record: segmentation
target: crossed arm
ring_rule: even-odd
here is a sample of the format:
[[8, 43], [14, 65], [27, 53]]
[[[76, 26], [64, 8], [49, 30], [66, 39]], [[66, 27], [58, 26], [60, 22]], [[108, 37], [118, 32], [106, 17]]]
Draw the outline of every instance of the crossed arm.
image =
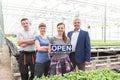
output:
[[18, 37], [17, 39], [19, 46], [24, 47], [28, 46], [26, 45], [34, 44], [34, 39], [28, 39], [24, 40], [23, 37]]
[[37, 51], [48, 51], [48, 46], [41, 46], [39, 41], [37, 40], [35, 40], [35, 44]]

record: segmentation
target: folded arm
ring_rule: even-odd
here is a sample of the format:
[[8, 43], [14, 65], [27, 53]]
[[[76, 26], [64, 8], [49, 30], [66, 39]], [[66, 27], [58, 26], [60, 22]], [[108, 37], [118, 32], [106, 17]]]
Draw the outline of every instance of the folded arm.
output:
[[19, 46], [24, 47], [31, 44], [34, 44], [34, 39], [28, 39], [24, 40], [23, 37], [18, 37], [17, 39]]
[[35, 40], [35, 44], [37, 51], [48, 51], [48, 46], [40, 46], [40, 42], [37, 40]]

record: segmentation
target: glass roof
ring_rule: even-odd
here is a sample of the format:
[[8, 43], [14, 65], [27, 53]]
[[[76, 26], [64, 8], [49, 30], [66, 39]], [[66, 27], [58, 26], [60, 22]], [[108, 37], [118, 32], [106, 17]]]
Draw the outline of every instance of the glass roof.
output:
[[54, 31], [53, 27], [55, 27], [58, 22], [65, 22], [65, 23], [68, 27], [65, 29], [70, 30], [72, 27], [73, 18], [78, 17], [79, 17], [82, 19], [83, 23], [82, 25], [84, 26], [91, 25], [95, 27], [97, 25], [101, 26], [104, 25], [105, 18], [106, 20], [106, 24], [108, 25], [112, 25], [116, 24], [119, 25], [120, 23], [120, 0], [2, 0], [2, 4], [4, 21], [4, 29], [6, 34], [12, 34], [16, 33], [16, 32], [20, 27], [21, 29], [20, 20], [21, 18], [25, 17], [29, 18], [32, 24], [32, 28], [35, 29], [37, 29], [38, 25], [42, 22], [46, 23], [48, 27], [48, 33], [49, 31], [49, 30]]

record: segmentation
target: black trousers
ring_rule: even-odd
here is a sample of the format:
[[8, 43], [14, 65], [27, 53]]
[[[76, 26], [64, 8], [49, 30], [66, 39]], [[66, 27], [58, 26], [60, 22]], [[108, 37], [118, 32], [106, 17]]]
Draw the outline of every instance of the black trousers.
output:
[[[20, 51], [20, 54], [18, 60], [20, 73], [21, 75], [21, 80], [33, 80], [34, 76], [34, 72], [35, 60], [35, 51], [30, 52]], [[29, 70], [31, 74], [29, 76]]]
[[74, 69], [76, 69], [76, 65], [80, 71], [81, 70], [85, 71], [85, 64], [83, 63], [80, 64], [76, 62], [75, 57], [75, 52], [71, 52], [69, 56], [70, 59], [73, 65]]
[[35, 77], [36, 75], [39, 79], [42, 75], [46, 76], [48, 75], [48, 74], [50, 63], [50, 61], [46, 61], [48, 62], [40, 63], [36, 63], [35, 66]]

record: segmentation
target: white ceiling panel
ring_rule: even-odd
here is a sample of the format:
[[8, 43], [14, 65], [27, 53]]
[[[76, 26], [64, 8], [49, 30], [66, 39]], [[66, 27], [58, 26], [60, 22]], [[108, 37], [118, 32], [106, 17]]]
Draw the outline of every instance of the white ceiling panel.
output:
[[[93, 25], [98, 25], [103, 22], [104, 20], [105, 15], [106, 13], [106, 17], [107, 23], [108, 23], [112, 21], [112, 19], [116, 20], [116, 23], [119, 23], [120, 21], [120, 0], [2, 0], [3, 15], [4, 19], [5, 33], [8, 34], [16, 32], [16, 30], [18, 27], [19, 26], [20, 28], [20, 19], [24, 17], [25, 17], [29, 18], [32, 23], [32, 26], [37, 29], [37, 25], [38, 26], [40, 22], [45, 22], [49, 27], [54, 26], [59, 22], [64, 22], [69, 26], [71, 25], [72, 27], [72, 21], [74, 17], [80, 17], [83, 21], [84, 24], [82, 25], [87, 25], [87, 23], [93, 23]], [[105, 13], [105, 9], [106, 7], [106, 11]], [[95, 22], [96, 20], [96, 24]], [[99, 21], [100, 23], [98, 23]]]

